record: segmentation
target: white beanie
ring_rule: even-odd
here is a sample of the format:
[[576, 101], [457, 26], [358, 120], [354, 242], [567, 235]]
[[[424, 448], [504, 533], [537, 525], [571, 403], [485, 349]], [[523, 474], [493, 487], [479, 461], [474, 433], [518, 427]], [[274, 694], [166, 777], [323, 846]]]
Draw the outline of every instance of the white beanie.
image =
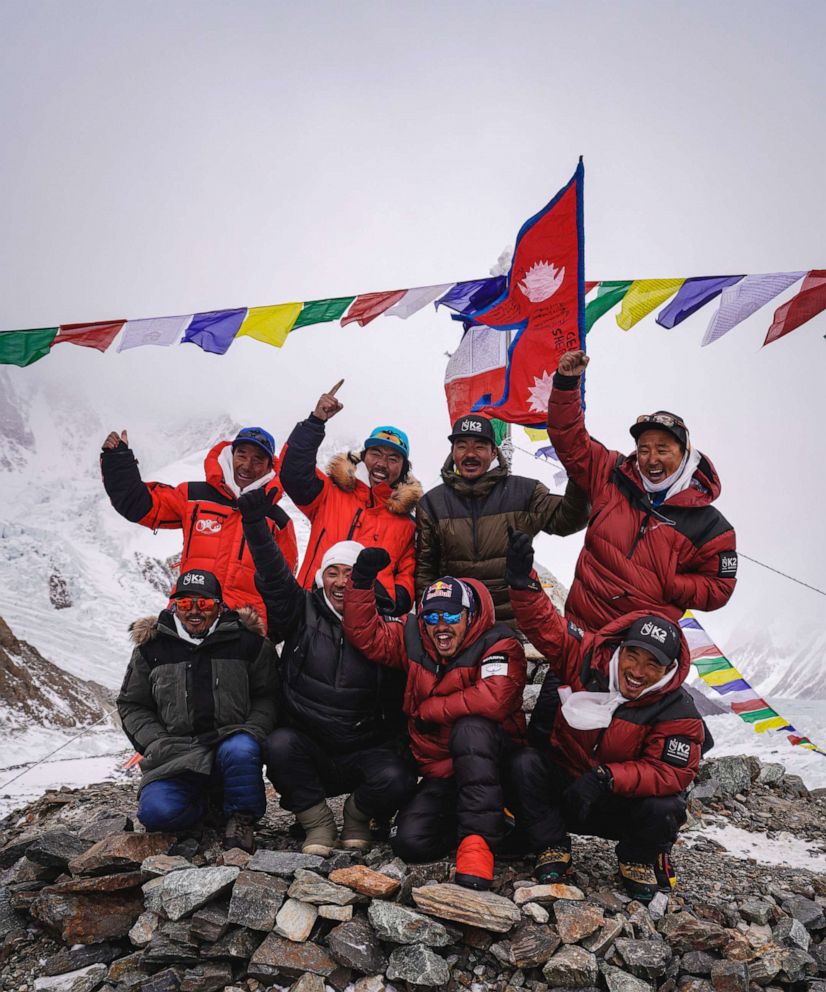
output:
[[359, 554], [365, 547], [357, 541], [339, 541], [330, 547], [322, 557], [321, 564], [315, 575], [315, 584], [320, 587], [322, 583], [322, 576], [325, 569], [332, 565], [343, 565], [353, 567]]

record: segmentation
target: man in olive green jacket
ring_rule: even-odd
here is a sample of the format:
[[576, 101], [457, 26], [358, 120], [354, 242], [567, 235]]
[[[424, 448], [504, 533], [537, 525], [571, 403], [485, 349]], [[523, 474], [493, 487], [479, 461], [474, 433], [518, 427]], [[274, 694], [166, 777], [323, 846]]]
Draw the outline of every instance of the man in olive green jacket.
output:
[[484, 583], [493, 598], [496, 620], [515, 626], [505, 575], [505, 563], [508, 544], [508, 527], [534, 535], [540, 532], [565, 536], [583, 529], [588, 522], [589, 504], [583, 491], [569, 481], [564, 497], [552, 494], [537, 480], [511, 475], [504, 458], [496, 445], [492, 424], [487, 418], [472, 414], [457, 419], [449, 436], [451, 451], [441, 473], [443, 484], [431, 489], [420, 501], [416, 509], [417, 545], [415, 580], [417, 601], [428, 585], [444, 574], [478, 579]]
[[272, 643], [264, 638], [264, 626], [254, 609], [227, 610], [222, 602], [220, 584], [211, 572], [194, 568], [181, 575], [172, 594], [172, 605], [157, 616], [136, 621], [130, 628], [135, 647], [116, 703], [125, 733], [142, 758], [138, 816], [147, 830], [182, 831], [194, 827], [205, 814], [211, 789], [220, 787], [226, 821], [224, 846], [253, 850], [254, 840], [253, 824], [265, 811], [261, 742], [275, 728], [278, 656]]

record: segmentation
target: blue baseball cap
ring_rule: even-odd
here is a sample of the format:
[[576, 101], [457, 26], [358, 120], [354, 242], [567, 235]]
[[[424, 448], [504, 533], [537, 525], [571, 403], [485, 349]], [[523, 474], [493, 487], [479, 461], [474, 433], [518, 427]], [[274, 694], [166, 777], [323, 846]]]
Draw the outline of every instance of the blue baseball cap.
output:
[[405, 458], [409, 458], [409, 442], [406, 433], [391, 425], [383, 425], [375, 428], [364, 442], [364, 449], [376, 446], [387, 446], [401, 453]]
[[275, 456], [275, 442], [272, 435], [261, 427], [245, 427], [240, 430], [238, 434], [232, 442], [232, 451], [241, 444], [252, 444], [257, 446], [263, 450], [272, 461]]

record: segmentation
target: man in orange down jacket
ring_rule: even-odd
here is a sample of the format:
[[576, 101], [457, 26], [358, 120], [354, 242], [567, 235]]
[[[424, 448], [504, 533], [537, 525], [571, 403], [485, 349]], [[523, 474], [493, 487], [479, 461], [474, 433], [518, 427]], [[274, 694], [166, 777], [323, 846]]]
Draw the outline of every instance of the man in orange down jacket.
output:
[[326, 550], [340, 541], [356, 541], [367, 547], [384, 547], [391, 560], [378, 577], [376, 593], [382, 612], [388, 615], [403, 615], [411, 609], [414, 594], [415, 524], [411, 515], [422, 493], [422, 487], [410, 472], [408, 437], [404, 432], [392, 426], [381, 426], [374, 429], [365, 441], [361, 452], [342, 452], [333, 457], [325, 473], [316, 468], [318, 450], [324, 438], [326, 422], [344, 407], [335, 397], [335, 388], [320, 397], [313, 412], [293, 429], [282, 452], [280, 475], [286, 493], [311, 522], [310, 539], [297, 579], [305, 589], [312, 589], [317, 571]]
[[522, 699], [526, 676], [525, 651], [509, 627], [495, 621], [491, 595], [481, 581], [444, 576], [427, 587], [415, 616], [384, 619], [378, 614], [373, 588], [376, 575], [387, 565], [389, 555], [382, 549], [369, 548], [360, 552], [344, 595], [343, 627], [347, 640], [369, 660], [407, 672], [403, 711], [407, 714], [411, 750], [422, 779], [413, 798], [398, 813], [390, 841], [394, 852], [406, 861], [427, 862], [446, 854], [458, 838], [455, 882], [476, 889], [489, 889], [493, 878], [493, 849], [504, 839], [505, 821], [502, 775], [508, 753], [524, 741], [525, 727]]
[[180, 574], [192, 568], [208, 570], [215, 575], [222, 588], [224, 602], [231, 610], [250, 605], [265, 617], [265, 607], [254, 583], [255, 567], [245, 541], [237, 499], [243, 493], [263, 488], [269, 499], [267, 518], [270, 529], [291, 569], [296, 569], [297, 545], [293, 523], [287, 513], [277, 504], [283, 494], [273, 436], [259, 427], [242, 428], [233, 441], [221, 441], [210, 450], [204, 461], [205, 480], [180, 483], [176, 486], [141, 480], [137, 459], [128, 445], [128, 432], [111, 432], [104, 441], [101, 454], [101, 467], [104, 486], [114, 508], [126, 519], [152, 529], [180, 529], [184, 532]]
[[570, 832], [615, 839], [622, 882], [632, 897], [647, 902], [660, 891], [669, 892], [677, 882], [670, 862], [670, 849], [686, 816], [686, 791], [696, 776], [706, 731], [690, 695], [681, 687], [690, 669], [689, 649], [679, 626], [660, 614], [638, 611], [613, 620], [596, 633], [587, 633], [560, 616], [532, 573], [533, 551], [529, 535], [516, 531], [511, 538], [506, 568], [512, 604], [519, 627], [551, 664], [531, 718], [528, 736], [532, 746], [513, 755], [508, 772], [508, 799], [516, 815], [517, 831], [537, 856], [535, 874], [540, 883], [554, 882], [571, 870]]
[[589, 631], [599, 630], [606, 622], [636, 610], [659, 614], [677, 622], [686, 609], [714, 611], [727, 603], [736, 585], [737, 557], [734, 528], [712, 503], [720, 496], [721, 482], [710, 460], [693, 445], [683, 419], [665, 410], [639, 416], [629, 430], [636, 443], [630, 456], [609, 450], [587, 434], [580, 397], [580, 377], [590, 360], [582, 351], [563, 353], [553, 380], [548, 413], [548, 434], [570, 478], [586, 492], [591, 503], [591, 517], [565, 608], [566, 616]]

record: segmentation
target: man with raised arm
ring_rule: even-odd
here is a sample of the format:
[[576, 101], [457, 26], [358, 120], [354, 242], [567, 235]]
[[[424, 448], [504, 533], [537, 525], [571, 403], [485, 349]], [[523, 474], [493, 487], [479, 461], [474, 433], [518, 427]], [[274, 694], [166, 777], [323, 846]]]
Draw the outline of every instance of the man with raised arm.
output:
[[548, 434], [570, 478], [586, 492], [591, 503], [591, 518], [566, 604], [566, 616], [587, 630], [598, 630], [607, 622], [635, 610], [656, 613], [676, 622], [687, 609], [710, 611], [725, 606], [735, 589], [737, 566], [735, 531], [714, 505], [722, 486], [711, 461], [692, 444], [687, 426], [679, 416], [664, 410], [638, 416], [630, 429], [636, 447], [630, 455], [610, 450], [587, 434], [580, 396], [580, 379], [590, 359], [581, 350], [563, 353], [554, 377], [548, 412]]
[[310, 416], [294, 428], [282, 453], [281, 480], [288, 495], [311, 522], [310, 540], [297, 577], [304, 588], [311, 589], [320, 563], [328, 548], [340, 541], [357, 541], [366, 547], [384, 547], [391, 560], [377, 578], [377, 592], [382, 612], [400, 616], [408, 612], [413, 602], [415, 551], [414, 547], [415, 525], [411, 515], [422, 493], [420, 483], [412, 476], [407, 434], [393, 426], [377, 426], [365, 440], [361, 452], [342, 452], [333, 457], [324, 473], [316, 465], [318, 450], [325, 436], [326, 423], [344, 407], [336, 395], [340, 382], [327, 393], [322, 394]]
[[242, 493], [263, 489], [268, 497], [267, 524], [292, 570], [297, 563], [297, 546], [293, 523], [287, 513], [277, 505], [283, 493], [278, 474], [279, 466], [273, 436], [260, 427], [242, 428], [232, 441], [219, 441], [208, 453], [204, 462], [205, 480], [180, 483], [175, 486], [142, 480], [135, 455], [129, 446], [127, 432], [111, 432], [104, 441], [100, 458], [104, 486], [114, 508], [127, 520], [152, 529], [180, 529], [183, 533], [181, 572], [194, 568], [205, 569], [215, 574], [222, 587], [225, 602], [232, 608], [251, 605], [263, 615], [264, 607], [254, 583], [254, 566], [244, 540], [237, 500]]

